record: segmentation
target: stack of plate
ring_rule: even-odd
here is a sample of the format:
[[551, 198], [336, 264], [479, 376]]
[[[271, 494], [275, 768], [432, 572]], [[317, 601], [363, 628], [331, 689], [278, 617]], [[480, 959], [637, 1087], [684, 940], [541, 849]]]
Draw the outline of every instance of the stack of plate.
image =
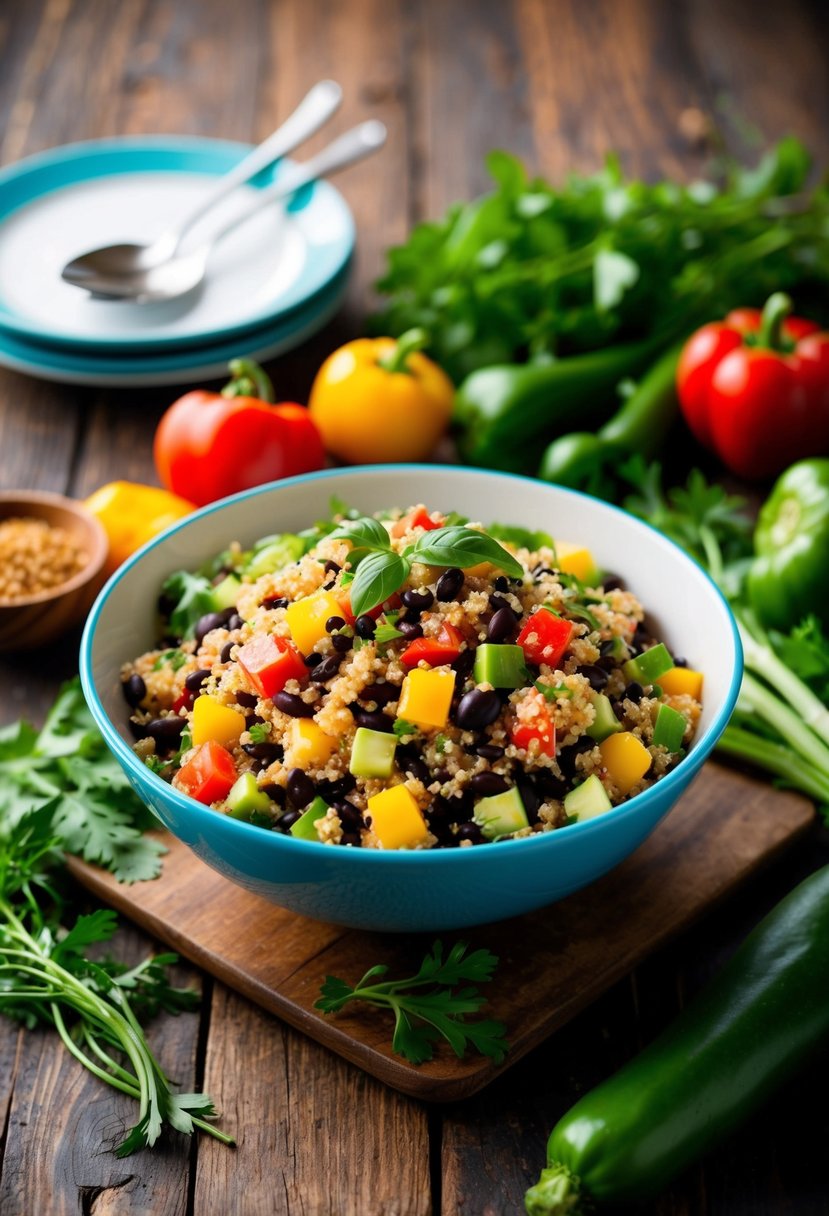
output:
[[[354, 219], [340, 194], [325, 180], [305, 188], [285, 207], [266, 208], [219, 242], [211, 255], [204, 284], [188, 295], [168, 302], [144, 304], [98, 300], [61, 280], [60, 271], [70, 259], [93, 248], [115, 242], [148, 242], [187, 213], [214, 178], [227, 172], [251, 149], [243, 144], [203, 139], [151, 137], [96, 141], [66, 146], [26, 159], [0, 173], [0, 364], [44, 379], [85, 384], [112, 385], [174, 384], [223, 376], [229, 359], [245, 355], [264, 361], [299, 344], [323, 325], [338, 308], [345, 289], [354, 242]], [[288, 162], [282, 161], [221, 203], [193, 229], [194, 242], [223, 226], [258, 190], [278, 179]]]

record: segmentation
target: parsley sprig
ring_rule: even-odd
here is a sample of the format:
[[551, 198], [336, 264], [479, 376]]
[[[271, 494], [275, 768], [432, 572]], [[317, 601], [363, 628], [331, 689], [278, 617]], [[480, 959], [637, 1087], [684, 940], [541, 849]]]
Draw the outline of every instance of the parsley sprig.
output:
[[521, 578], [525, 572], [517, 559], [486, 533], [460, 525], [453, 525], [425, 532], [401, 554], [393, 550], [389, 534], [378, 520], [366, 516], [346, 521], [331, 533], [332, 538], [347, 540], [353, 545], [350, 560], [356, 570], [350, 593], [352, 609], [358, 616], [380, 605], [404, 583], [409, 574], [413, 563], [466, 569], [484, 562], [489, 562], [511, 576]]
[[338, 977], [327, 976], [314, 1007], [326, 1013], [336, 1013], [350, 1001], [357, 1000], [392, 1011], [396, 1020], [391, 1047], [412, 1064], [420, 1064], [433, 1058], [434, 1044], [442, 1038], [448, 1042], [458, 1057], [462, 1058], [470, 1047], [500, 1064], [508, 1050], [504, 1024], [494, 1020], [467, 1021], [468, 1015], [477, 1013], [486, 1000], [475, 987], [458, 986], [490, 980], [499, 959], [490, 952], [482, 948], [467, 954], [468, 943], [457, 942], [444, 959], [442, 942], [437, 940], [424, 958], [417, 975], [401, 980], [380, 980], [389, 970], [384, 964], [371, 967], [353, 988]]

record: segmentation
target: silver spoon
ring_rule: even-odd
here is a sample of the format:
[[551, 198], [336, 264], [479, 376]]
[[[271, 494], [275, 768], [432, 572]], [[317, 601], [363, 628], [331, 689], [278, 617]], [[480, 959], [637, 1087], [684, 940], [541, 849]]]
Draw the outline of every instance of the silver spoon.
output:
[[284, 179], [261, 191], [251, 205], [237, 215], [224, 227], [192, 251], [153, 266], [117, 276], [110, 274], [106, 276], [87, 275], [82, 285], [97, 298], [145, 303], [170, 300], [191, 291], [201, 283], [206, 271], [208, 259], [216, 243], [260, 211], [295, 194], [301, 187], [360, 160], [381, 147], [385, 142], [387, 133], [384, 124], [375, 120], [369, 120], [348, 131], [306, 162], [294, 166]]
[[231, 192], [282, 157], [316, 132], [336, 112], [342, 97], [342, 89], [335, 81], [324, 80], [314, 86], [280, 127], [208, 190], [195, 209], [175, 228], [167, 230], [149, 244], [116, 244], [89, 251], [70, 261], [62, 270], [61, 277], [71, 284], [91, 290], [90, 279], [102, 285], [107, 279], [119, 280], [124, 276], [147, 270], [174, 258], [186, 235], [204, 215]]

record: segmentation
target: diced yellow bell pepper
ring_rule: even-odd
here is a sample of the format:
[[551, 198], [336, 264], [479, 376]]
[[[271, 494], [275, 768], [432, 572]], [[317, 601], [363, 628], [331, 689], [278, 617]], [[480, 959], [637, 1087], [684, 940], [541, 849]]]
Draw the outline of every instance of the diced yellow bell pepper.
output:
[[599, 575], [597, 566], [592, 554], [587, 548], [556, 540], [557, 568], [561, 571], [572, 575], [588, 586], [593, 586], [597, 585]]
[[342, 617], [343, 613], [342, 607], [332, 594], [324, 590], [290, 604], [286, 609], [288, 623], [293, 641], [303, 654], [309, 654], [318, 640], [325, 636], [325, 623], [332, 616]]
[[198, 697], [193, 705], [192, 728], [192, 741], [194, 746], [198, 746], [209, 741], [213, 741], [227, 748], [232, 747], [238, 740], [246, 725], [246, 721], [243, 714], [219, 702], [211, 696], [205, 694]]
[[683, 695], [688, 695], [699, 701], [702, 693], [703, 677], [702, 673], [688, 668], [674, 667], [658, 677], [658, 683], [665, 694], [670, 696]]
[[642, 779], [650, 767], [652, 758], [648, 750], [638, 738], [630, 732], [623, 732], [609, 736], [599, 745], [602, 761], [612, 782], [622, 794], [626, 794]]
[[367, 807], [372, 829], [377, 839], [384, 849], [413, 848], [428, 841], [428, 827], [413, 796], [404, 785], [391, 786], [369, 798]]
[[455, 672], [448, 668], [443, 668], [428, 670], [415, 668], [404, 679], [398, 710], [398, 717], [411, 722], [422, 728], [443, 728], [447, 723], [455, 682]]
[[315, 721], [307, 718], [296, 718], [291, 721], [289, 749], [291, 767], [310, 768], [323, 766], [337, 749], [338, 740], [326, 734]]

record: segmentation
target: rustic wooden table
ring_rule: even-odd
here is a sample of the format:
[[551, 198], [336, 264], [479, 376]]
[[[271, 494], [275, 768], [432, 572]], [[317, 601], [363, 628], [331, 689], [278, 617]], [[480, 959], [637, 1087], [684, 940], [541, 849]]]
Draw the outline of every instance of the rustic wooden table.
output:
[[[217, 0], [7, 0], [0, 8], [0, 158], [4, 164], [65, 141], [125, 134], [175, 131], [250, 140], [262, 139], [315, 79], [333, 75], [346, 89], [339, 129], [362, 117], [382, 117], [391, 135], [383, 157], [341, 179], [359, 226], [359, 259], [346, 309], [318, 339], [272, 368], [282, 395], [304, 397], [317, 362], [343, 338], [358, 332], [386, 246], [402, 239], [412, 223], [486, 187], [483, 154], [492, 147], [508, 147], [548, 176], [595, 167], [609, 148], [636, 174], [693, 176], [705, 161], [682, 114], [693, 106], [717, 117], [729, 148], [753, 154], [756, 141], [795, 131], [825, 164], [829, 155], [829, 53], [820, 4], [727, 0], [406, 0], [236, 0], [231, 6]], [[74, 1213], [297, 1213], [365, 1216], [516, 1213], [543, 1160], [546, 1132], [579, 1094], [611, 1072], [663, 1028], [773, 902], [829, 856], [827, 836], [816, 828], [809, 839], [667, 951], [663, 951], [476, 1098], [450, 1108], [429, 1108], [396, 1094], [190, 968], [180, 970], [203, 990], [202, 1014], [158, 1019], [151, 1033], [166, 1069], [187, 1087], [205, 1086], [216, 1098], [240, 1148], [176, 1139], [121, 1162], [108, 1151], [129, 1116], [127, 1104], [69, 1060], [56, 1037], [0, 1025], [0, 1211], [5, 1216]], [[150, 444], [154, 422], [176, 392], [87, 389], [43, 383], [5, 372], [0, 375], [0, 486], [50, 489], [82, 496], [111, 478], [153, 479]], [[829, 1060], [825, 1054], [737, 1136], [643, 1211], [656, 1214], [829, 1214], [825, 1169]], [[0, 722], [24, 715], [39, 722], [60, 680], [76, 670], [77, 636], [48, 651], [2, 659]], [[125, 927], [119, 947], [130, 956], [150, 951], [154, 943]]]

